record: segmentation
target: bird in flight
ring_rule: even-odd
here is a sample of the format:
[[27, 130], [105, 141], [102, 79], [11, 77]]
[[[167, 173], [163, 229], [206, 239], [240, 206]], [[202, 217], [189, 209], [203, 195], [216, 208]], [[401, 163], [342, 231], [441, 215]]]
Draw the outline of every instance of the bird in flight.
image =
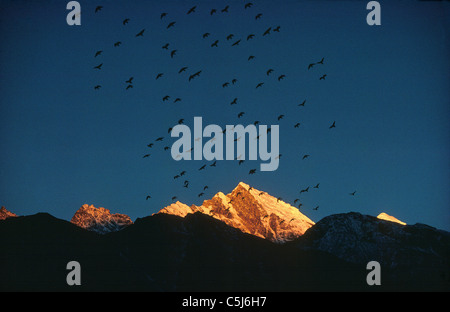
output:
[[325, 74], [323, 75], [318, 79], [321, 80], [325, 80], [325, 77], [328, 75]]
[[235, 99], [229, 104], [232, 105], [237, 104], [237, 98], [233, 98]]
[[163, 47], [162, 45], [162, 49], [164, 49], [168, 50], [169, 44], [170, 43], [166, 43]]
[[141, 36], [143, 36], [143, 34], [145, 30], [146, 29], [142, 29], [139, 33], [136, 34], [136, 37]]
[[151, 197], [152, 196], [148, 195], [146, 196], [146, 200], [150, 199]]
[[121, 45], [121, 42], [119, 41], [115, 43], [114, 42], [114, 47], [117, 47]]
[[207, 32], [208, 33], [204, 33], [202, 36], [202, 38], [206, 38], [211, 34]]
[[217, 12], [216, 9], [212, 9], [210, 12], [210, 15], [212, 15]]
[[300, 192], [300, 193], [307, 192], [308, 192], [309, 188], [309, 185], [306, 189], [302, 189]]
[[198, 194], [198, 197], [200, 197], [204, 195], [204, 193], [202, 192]]
[[335, 121], [333, 121], [332, 125], [328, 128], [331, 129], [337, 127], [335, 125]]
[[232, 46], [236, 46], [239, 45], [239, 44], [241, 40], [240, 39], [238, 40], [232, 44]]
[[169, 28], [174, 26], [176, 22], [174, 21], [172, 22], [170, 22], [167, 27], [168, 30]]
[[321, 183], [317, 183], [317, 185], [312, 188], [314, 188], [318, 189], [319, 188], [319, 184]]
[[227, 12], [228, 14], [228, 10], [229, 6], [228, 5], [223, 9], [222, 8], [221, 12]]
[[277, 26], [277, 27], [273, 29], [273, 31], [278, 32], [280, 31], [280, 26]]
[[237, 81], [238, 80], [234, 78], [233, 80], [232, 78], [232, 84], [234, 85]]
[[95, 9], [95, 13], [99, 12], [103, 7], [104, 6], [97, 6]]
[[298, 106], [305, 106], [306, 101], [305, 99], [302, 103], [298, 104]]
[[302, 159], [302, 160], [305, 159], [311, 155], [305, 154]]
[[278, 81], [279, 81], [285, 78], [285, 75], [283, 74], [278, 77]]
[[176, 98], [174, 101], [174, 103], [181, 101], [181, 98]]
[[227, 40], [231, 40], [234, 36], [233, 34], [229, 34], [226, 38]]
[[262, 15], [262, 13], [258, 13], [255, 17], [255, 20], [260, 19]]
[[283, 114], [278, 116], [278, 121], [282, 119], [284, 116]]
[[179, 71], [178, 73], [181, 73], [188, 69], [188, 67], [182, 67]]
[[172, 59], [175, 54], [176, 54], [177, 50], [172, 50], [171, 53], [171, 57]]
[[216, 40], [215, 42], [211, 44], [211, 47], [218, 47], [218, 44], [219, 40]]
[[167, 95], [165, 96], [164, 96], [162, 100], [165, 101], [169, 99], [170, 97], [171, 96]]
[[100, 64], [94, 67], [94, 69], [99, 69], [100, 70], [103, 64], [103, 63]]
[[263, 87], [261, 86], [265, 83], [261, 82], [257, 84], [256, 88]]
[[133, 88], [133, 85], [129, 84], [126, 88], [126, 90], [131, 89], [129, 88]]
[[222, 84], [223, 89], [224, 88], [228, 86], [229, 84], [230, 83], [226, 82]]
[[99, 85], [97, 85], [93, 88], [96, 90], [100, 89], [102, 87]]
[[317, 207], [313, 208], [313, 210], [318, 210], [319, 206], [315, 206]]
[[321, 61], [317, 62], [317, 64], [323, 64], [324, 60], [324, 58], [322, 58]]
[[246, 3], [244, 7], [245, 9], [249, 8], [254, 4], [250, 2], [248, 3]]
[[270, 26], [263, 34], [263, 36], [270, 34], [271, 28]]
[[130, 77], [129, 80], [126, 81], [126, 83], [131, 84], [134, 77]]
[[195, 6], [190, 9], [189, 10], [187, 13], [187, 14], [191, 14], [191, 13], [195, 12], [196, 6]]
[[241, 112], [238, 114], [238, 118], [241, 118], [245, 113], [246, 112]]
[[255, 35], [253, 34], [249, 34], [247, 37], [247, 41], [254, 38]]
[[353, 191], [355, 192], [349, 193], [349, 195], [354, 196], [355, 196], [356, 192], [357, 191]]
[[315, 64], [316, 63], [312, 63], [308, 65], [308, 70], [314, 66]]
[[270, 70], [267, 70], [266, 74], [269, 76], [273, 71], [273, 69], [268, 69]]
[[163, 73], [158, 73], [156, 77], [156, 80], [162, 77], [163, 75]]
[[157, 141], [162, 141], [163, 139], [163, 137], [160, 137], [155, 140]]
[[202, 166], [197, 170], [201, 171], [199, 170], [204, 170], [206, 166], [207, 165], [204, 165]]
[[296, 123], [294, 126], [294, 128], [299, 128], [300, 124], [301, 123]]
[[99, 50], [101, 51], [97, 51], [95, 54], [95, 57], [99, 56], [100, 54], [101, 56], [102, 50]]
[[161, 12], [160, 19], [161, 19], [165, 17], [166, 15], [167, 17], [167, 13], [163, 12], [162, 14]]
[[147, 154], [142, 157], [145, 158], [146, 158], [150, 156], [150, 154]]
[[251, 55], [248, 57], [248, 61], [249, 61], [255, 58], [255, 56]]
[[256, 171], [256, 169], [251, 169], [249, 172], [249, 174], [254, 174]]
[[124, 24], [122, 25], [126, 25], [129, 21], [131, 19], [127, 18], [125, 19], [124, 19], [122, 23]]

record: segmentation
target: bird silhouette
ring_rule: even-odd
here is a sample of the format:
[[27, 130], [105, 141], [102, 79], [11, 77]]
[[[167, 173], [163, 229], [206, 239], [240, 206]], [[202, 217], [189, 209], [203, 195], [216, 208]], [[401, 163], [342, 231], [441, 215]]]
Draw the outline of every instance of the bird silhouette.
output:
[[163, 47], [162, 45], [162, 49], [164, 49], [168, 50], [169, 44], [170, 43], [166, 43]]
[[233, 80], [232, 78], [232, 84], [234, 85], [237, 81], [238, 80], [234, 78]]
[[178, 124], [183, 124], [184, 120], [185, 119], [179, 119]]
[[212, 15], [218, 11], [216, 9], [212, 9], [210, 12], [210, 15]]
[[131, 84], [134, 77], [130, 77], [129, 80], [126, 81], [126, 83]]
[[268, 77], [274, 70], [272, 69], [268, 69], [270, 70], [266, 70], [268, 71], [266, 73]]
[[285, 75], [283, 74], [278, 77], [278, 81], [279, 81], [285, 78]]
[[262, 15], [262, 13], [258, 13], [255, 17], [255, 20], [260, 19]]
[[146, 196], [146, 200], [151, 199], [151, 197], [152, 196], [148, 195]]
[[195, 12], [196, 6], [195, 6], [190, 9], [189, 10], [187, 13], [187, 14], [191, 14], [191, 13]]
[[353, 191], [355, 192], [349, 193], [349, 195], [354, 196], [355, 196], [356, 192], [357, 191]]
[[216, 161], [215, 161], [209, 166], [212, 167], [216, 167]]
[[318, 210], [319, 206], [315, 206], [317, 207], [313, 208], [313, 210]]
[[332, 124], [329, 128], [330, 129], [335, 128], [336, 127], [335, 122], [334, 120]]
[[174, 21], [172, 22], [171, 22], [167, 25], [167, 29], [168, 29], [174, 26], [176, 22]]
[[133, 88], [133, 85], [129, 84], [126, 88], [126, 90], [131, 89], [129, 88]]
[[223, 89], [224, 88], [228, 86], [229, 84], [230, 83], [226, 82], [222, 84]]
[[278, 119], [278, 121], [282, 119], [284, 117], [283, 113], [282, 115], [279, 115], [277, 119]]
[[100, 54], [104, 51], [101, 50], [99, 52], [98, 50], [95, 54], [95, 58], [96, 57], [100, 55], [102, 55]]
[[165, 96], [164, 96], [162, 100], [165, 101], [169, 99], [170, 97], [171, 96], [167, 95]]
[[198, 197], [200, 197], [204, 195], [204, 193], [202, 192], [198, 194]]
[[115, 43], [114, 42], [114, 47], [117, 47], [121, 45], [121, 42], [119, 41]]
[[296, 123], [294, 126], [294, 128], [299, 128], [300, 124], [301, 123]]
[[181, 98], [176, 98], [174, 101], [174, 103], [181, 101]]
[[233, 34], [229, 34], [226, 38], [226, 40], [230, 40], [235, 36]]
[[181, 73], [187, 70], [189, 68], [187, 67], [182, 67], [179, 71], [178, 73], [180, 74]]
[[228, 10], [229, 6], [228, 5], [223, 9], [222, 8], [221, 12], [227, 12], [228, 14]]
[[314, 66], [315, 64], [316, 63], [312, 63], [308, 65], [308, 70]]
[[176, 198], [177, 200], [177, 196], [173, 196], [172, 199], [173, 202]]
[[206, 186], [204, 186], [203, 190], [209, 189], [208, 188], [207, 184]]
[[172, 50], [171, 53], [171, 57], [172, 59], [175, 54], [176, 54], [177, 50]]
[[251, 169], [249, 172], [249, 174], [254, 174], [256, 171], [256, 169]]
[[277, 27], [273, 29], [273, 31], [278, 32], [280, 32], [280, 26], [277, 26]]
[[165, 17], [165, 15], [166, 17], [168, 13], [163, 12], [162, 14], [161, 12], [160, 19], [161, 19]]
[[240, 39], [238, 40], [232, 44], [232, 46], [236, 46], [239, 45], [239, 44], [241, 40]]
[[204, 170], [206, 167], [206, 165], [201, 166], [198, 170], [201, 171], [199, 170]]
[[300, 192], [300, 194], [306, 192], [308, 192], [309, 188], [309, 185], [306, 189], [302, 189]]
[[295, 199], [294, 202], [295, 205], [299, 200], [300, 199]]
[[237, 98], [233, 98], [235, 99], [229, 104], [232, 105], [237, 104]]
[[247, 41], [254, 38], [255, 35], [253, 34], [249, 34], [247, 37]]
[[124, 19], [122, 23], [124, 24], [122, 25], [126, 25], [130, 20], [131, 19], [128, 18]]
[[147, 154], [142, 157], [145, 158], [146, 158], [150, 156], [150, 154]]
[[141, 36], [143, 36], [143, 34], [145, 30], [146, 29], [142, 29], [139, 33], [136, 34], [136, 37]]
[[305, 106], [306, 101], [305, 99], [302, 103], [298, 104], [298, 106]]
[[305, 154], [302, 159], [302, 160], [307, 158], [311, 155]]
[[325, 80], [325, 77], [328, 75], [325, 74], [323, 75], [318, 79], [321, 80]]
[[277, 203], [281, 200], [283, 199], [280, 197], [277, 198]]
[[269, 34], [270, 34], [270, 32], [272, 28], [270, 26], [263, 34], [263, 36], [265, 36]]
[[252, 55], [251, 54], [248, 58], [249, 61], [255, 58], [256, 57]]
[[322, 58], [321, 61], [317, 62], [317, 64], [323, 64], [324, 60], [324, 58]]
[[248, 3], [246, 3], [244, 7], [245, 9], [249, 8], [254, 4], [250, 2]]
[[262, 82], [261, 82], [257, 84], [256, 88], [262, 87], [264, 83]]
[[93, 88], [96, 90], [100, 89], [102, 87], [99, 85], [97, 85]]
[[163, 75], [163, 73], [158, 73], [156, 77], [156, 80], [162, 77]]
[[163, 137], [159, 137], [155, 140], [158, 141], [162, 141], [163, 139]]
[[238, 114], [238, 118], [241, 118], [245, 113], [246, 112], [241, 112]]
[[103, 64], [103, 63], [100, 64], [94, 67], [94, 69], [99, 69], [100, 70]]
[[218, 44], [219, 40], [216, 40], [215, 42], [211, 44], [211, 47], [218, 47]]
[[312, 188], [314, 188], [318, 189], [319, 188], [319, 184], [321, 183], [317, 183], [317, 185]]
[[104, 6], [97, 6], [95, 9], [95, 13], [99, 12], [103, 7]]

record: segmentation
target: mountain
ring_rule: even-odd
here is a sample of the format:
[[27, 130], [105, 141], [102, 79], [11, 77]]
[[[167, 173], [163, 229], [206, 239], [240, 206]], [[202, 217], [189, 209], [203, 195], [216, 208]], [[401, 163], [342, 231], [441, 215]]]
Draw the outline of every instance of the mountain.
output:
[[102, 207], [97, 208], [92, 205], [84, 204], [78, 209], [72, 218], [70, 222], [82, 228], [102, 234], [118, 231], [132, 224], [133, 223], [129, 216], [122, 214], [117, 213], [112, 215], [109, 210]]
[[282, 243], [296, 239], [315, 223], [297, 209], [299, 208], [294, 207], [287, 203], [266, 193], [253, 188], [241, 181], [232, 192], [226, 195], [220, 192], [215, 195], [209, 200], [205, 200], [201, 206], [192, 205], [188, 206], [180, 202], [174, 203], [160, 210], [158, 213], [170, 214], [183, 217], [193, 213], [198, 212], [208, 215], [244, 232], [263, 238], [267, 239], [273, 242]]
[[3, 206], [0, 209], [0, 220], [4, 220], [11, 217], [17, 217], [17, 215], [9, 211]]
[[406, 223], [399, 220], [398, 219], [383, 212], [376, 217], [383, 220], [384, 220], [398, 223], [402, 225], [406, 225]]
[[303, 250], [311, 250], [322, 251], [352, 263], [365, 265], [370, 261], [378, 261], [382, 268], [390, 273], [391, 280], [401, 284], [405, 290], [409, 284], [417, 286], [416, 282], [420, 281], [421, 287], [438, 288], [445, 284], [448, 288], [450, 284], [450, 233], [424, 224], [405, 225], [395, 222], [384, 220], [380, 218], [353, 212], [331, 215], [320, 220], [301, 237], [292, 244]]

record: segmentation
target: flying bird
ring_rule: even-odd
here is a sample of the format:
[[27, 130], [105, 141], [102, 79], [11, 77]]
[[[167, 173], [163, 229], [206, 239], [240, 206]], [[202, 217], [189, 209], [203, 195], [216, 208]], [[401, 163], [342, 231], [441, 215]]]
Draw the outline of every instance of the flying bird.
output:
[[266, 74], [269, 76], [273, 71], [273, 69], [268, 69], [270, 70], [267, 70]]
[[168, 50], [169, 44], [170, 43], [166, 43], [163, 47], [162, 45], [162, 49], [164, 49]]
[[99, 69], [100, 70], [103, 64], [103, 63], [100, 64], [94, 67], [94, 69]]
[[261, 82], [257, 84], [256, 88], [263, 87], [261, 86], [265, 83]]
[[328, 128], [331, 129], [337, 127], [335, 125], [335, 121], [333, 121], [332, 125]]
[[308, 70], [314, 66], [315, 64], [316, 63], [312, 63], [308, 65]]
[[298, 104], [298, 106], [305, 106], [306, 101], [305, 99], [302, 103]]
[[323, 64], [324, 60], [324, 58], [322, 58], [321, 61], [317, 62], [317, 64]]
[[134, 77], [130, 77], [129, 80], [125, 81], [126, 83], [131, 84]]
[[202, 192], [198, 194], [198, 197], [200, 197], [204, 195], [204, 193]]
[[278, 82], [279, 81], [285, 78], [285, 77], [284, 73], [282, 76], [281, 74], [278, 78]]
[[133, 88], [133, 85], [129, 84], [126, 88], [126, 90], [131, 89], [129, 88]]
[[167, 29], [169, 29], [169, 28], [174, 26], [176, 22], [174, 21], [172, 22], [171, 22], [167, 25]]
[[246, 3], [244, 7], [245, 9], [249, 8], [254, 4], [250, 2], [248, 3]]
[[139, 33], [136, 34], [136, 37], [141, 36], [143, 36], [143, 34], [145, 30], [146, 29], [142, 29]]
[[163, 139], [163, 137], [159, 137], [155, 140], [158, 141], [162, 141]]
[[145, 158], [146, 158], [150, 156], [150, 154], [147, 154], [142, 157]]
[[239, 45], [239, 44], [241, 40], [240, 39], [238, 40], [232, 44], [232, 46], [236, 46]]
[[205, 38], [206, 38], [211, 34], [209, 33], [204, 33], [202, 37]]
[[229, 104], [232, 105], [237, 104], [237, 98], [233, 98], [235, 99]]
[[114, 42], [114, 47], [117, 47], [121, 45], [121, 42], [119, 41], [115, 43]]
[[278, 116], [278, 121], [282, 119], [284, 116], [283, 114]]
[[218, 47], [218, 44], [219, 40], [216, 40], [215, 42], [211, 44], [211, 47]]
[[187, 13], [188, 14], [195, 12], [196, 6], [195, 6], [190, 9], [189, 10]]
[[270, 34], [271, 28], [270, 26], [263, 34], [263, 36]]
[[318, 210], [319, 206], [315, 206], [317, 207], [313, 208], [313, 210]]
[[277, 26], [277, 27], [273, 29], [273, 31], [278, 32], [280, 31], [280, 26]]
[[227, 40], [231, 40], [234, 36], [233, 34], [229, 34], [226, 38]]
[[169, 99], [170, 97], [171, 96], [167, 95], [165, 96], [164, 96], [162, 100], [165, 101]]
[[210, 165], [210, 167], [216, 167], [216, 161], [214, 161], [213, 164]]
[[227, 12], [228, 14], [228, 10], [229, 6], [228, 5], [223, 9], [222, 8], [221, 12]]
[[262, 15], [262, 13], [260, 13], [255, 16], [255, 20], [260, 19]]
[[305, 154], [302, 159], [302, 160], [307, 158], [311, 155]]
[[255, 58], [255, 56], [251, 55], [248, 57], [248, 61], [249, 61]]
[[323, 75], [318, 79], [321, 80], [325, 80], [325, 77], [328, 75], [325, 74]]
[[174, 103], [181, 101], [181, 98], [176, 98], [174, 101]]
[[230, 83], [226, 82], [222, 84], [223, 89], [224, 88], [228, 86], [229, 84]]
[[165, 13], [161, 13], [160, 18], [161, 19], [165, 17], [166, 15], [167, 17], [167, 13], [163, 12]]
[[299, 127], [301, 124], [300, 123], [296, 123], [294, 126], [294, 128], [299, 128]]
[[127, 18], [125, 19], [124, 19], [122, 23], [124, 24], [122, 25], [126, 25], [129, 21], [131, 19]]
[[309, 185], [306, 189], [302, 189], [300, 192], [300, 193], [307, 192], [308, 192], [309, 188]]
[[97, 6], [95, 9], [95, 13], [99, 12], [103, 7], [104, 6]]
[[356, 192], [357, 191], [353, 191], [355, 192], [349, 193], [349, 195], [354, 196], [355, 196]]
[[100, 89], [102, 87], [99, 85], [97, 85], [93, 88], [96, 90]]
[[253, 34], [249, 34], [247, 37], [247, 41], [254, 38], [255, 35]]
[[96, 57], [100, 55], [102, 55], [100, 54], [104, 51], [101, 50], [99, 52], [98, 50], [95, 54], [95, 58]]
[[254, 174], [256, 171], [256, 169], [251, 169], [249, 172], [249, 174]]
[[216, 9], [212, 9], [210, 12], [210, 15], [212, 15], [217, 12]]
[[312, 188], [314, 188], [318, 189], [319, 188], [319, 184], [321, 183], [317, 183], [317, 185]]
[[172, 59], [175, 54], [176, 54], [177, 50], [172, 50], [171, 53], [171, 57]]
[[234, 78], [233, 80], [232, 78], [232, 84], [234, 85], [237, 81], [238, 80]]
[[158, 73], [156, 77], [156, 80], [162, 77], [163, 75], [163, 73]]
[[238, 118], [241, 118], [245, 113], [246, 112], [241, 112], [238, 114]]
[[202, 166], [197, 170], [201, 171], [199, 170], [204, 170], [206, 166], [207, 165], [204, 165]]
[[178, 73], [182, 73], [183, 72], [187, 69], [189, 68], [187, 67], [182, 67], [179, 71]]
[[152, 196], [148, 195], [146, 196], [146, 200], [151, 199], [151, 197]]

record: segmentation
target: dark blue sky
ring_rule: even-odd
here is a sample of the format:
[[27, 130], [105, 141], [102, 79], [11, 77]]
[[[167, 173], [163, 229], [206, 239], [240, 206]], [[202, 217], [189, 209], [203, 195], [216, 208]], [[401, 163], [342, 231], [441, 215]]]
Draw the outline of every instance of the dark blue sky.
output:
[[[292, 204], [297, 197], [303, 204], [301, 211], [316, 222], [330, 214], [352, 211], [373, 215], [385, 212], [411, 224], [420, 222], [450, 231], [449, 102], [449, 2], [381, 1], [381, 26], [367, 26], [367, 1], [279, 1], [251, 0], [253, 7], [244, 10], [245, 1], [81, 1], [81, 26], [67, 26], [67, 1], [1, 1], [0, 101], [0, 204], [20, 216], [45, 211], [68, 221], [84, 202], [127, 214], [133, 219], [149, 215], [170, 204], [173, 195], [186, 204], [200, 204], [220, 190], [226, 194], [242, 181]], [[259, 172], [260, 161], [218, 161], [216, 166], [197, 171], [206, 161], [174, 161], [164, 147], [174, 143], [167, 131], [181, 118], [191, 127], [195, 116], [202, 116], [204, 125], [250, 124], [257, 120], [262, 124], [279, 125], [281, 158], [278, 171]], [[299, 195], [300, 190], [318, 183], [321, 187]], [[267, 27], [278, 27], [281, 31], [262, 36]], [[323, 58], [325, 62], [308, 70], [308, 65]], [[239, 82], [226, 88], [221, 85], [234, 78]], [[134, 76], [132, 89], [127, 90], [125, 81]], [[209, 188], [202, 199], [197, 196], [206, 184]], [[189, 82], [188, 76], [200, 70], [202, 74]], [[180, 179], [172, 178], [184, 170], [188, 173]], [[184, 177], [190, 181], [188, 190], [183, 187]], [[247, 174], [252, 168], [259, 168], [255, 175]], [[191, 14], [185, 14], [195, 4], [197, 9]], [[104, 6], [100, 12], [94, 13], [96, 5]], [[189, 68], [182, 74], [177, 73], [184, 65]], [[269, 67], [275, 70], [270, 76], [265, 75]], [[165, 28], [172, 21], [176, 21], [174, 28]], [[246, 41], [248, 34], [256, 34], [253, 39]], [[155, 80], [157, 73], [165, 73], [162, 78]], [[234, 39], [226, 41], [228, 34], [234, 34]], [[94, 57], [97, 50], [103, 50], [101, 56]], [[143, 37], [134, 37], [143, 28]], [[121, 23], [126, 18], [131, 18], [126, 26]], [[175, 49], [177, 54], [171, 59], [170, 52]], [[260, 82], [265, 82], [262, 88], [254, 88]], [[242, 118], [237, 118], [238, 112], [246, 112]], [[164, 136], [163, 142], [154, 142], [160, 136]], [[328, 129], [334, 120], [337, 128]], [[220, 12], [228, 4], [228, 13]], [[161, 49], [168, 42], [170, 50]], [[102, 70], [92, 69], [102, 63]], [[161, 20], [162, 11], [169, 14]], [[305, 107], [297, 106], [306, 99]], [[239, 38], [239, 46], [231, 46]], [[218, 39], [218, 47], [210, 47]], [[229, 105], [237, 97], [237, 105]], [[283, 73], [286, 79], [276, 80]], [[161, 101], [166, 94], [170, 101]], [[209, 15], [214, 7], [218, 13]], [[212, 35], [202, 38], [206, 31]], [[113, 47], [118, 40], [122, 45]]]

